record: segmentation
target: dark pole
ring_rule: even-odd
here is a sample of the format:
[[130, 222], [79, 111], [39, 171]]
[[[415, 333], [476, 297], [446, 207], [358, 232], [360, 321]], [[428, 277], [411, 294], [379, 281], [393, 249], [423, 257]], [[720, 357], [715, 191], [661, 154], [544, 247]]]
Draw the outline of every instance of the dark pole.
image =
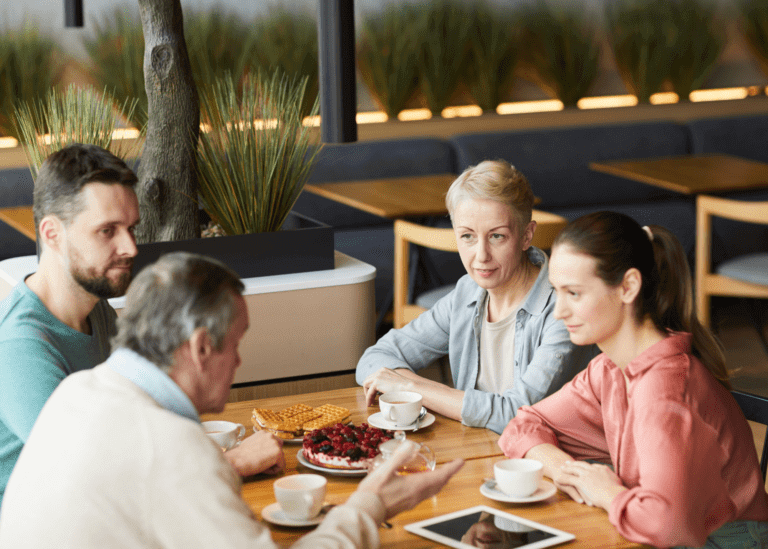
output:
[[318, 18], [319, 81], [320, 93], [320, 112], [322, 123], [322, 141], [335, 143], [357, 141], [356, 110], [355, 43], [353, 0], [320, 0]]
[[65, 16], [65, 27], [83, 27], [83, 0], [64, 0]]

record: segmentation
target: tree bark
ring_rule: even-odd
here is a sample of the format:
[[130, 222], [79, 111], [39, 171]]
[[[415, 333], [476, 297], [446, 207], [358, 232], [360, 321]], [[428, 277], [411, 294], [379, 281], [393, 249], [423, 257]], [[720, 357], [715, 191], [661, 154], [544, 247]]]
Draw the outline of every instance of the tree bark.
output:
[[180, 0], [138, 0], [145, 44], [144, 63], [145, 88], [148, 100], [148, 121], [145, 144], [139, 168], [137, 192], [139, 200], [141, 220], [136, 232], [137, 241], [141, 243], [195, 238], [201, 234], [198, 219], [196, 153], [199, 128], [199, 103], [183, 33], [183, 20]]

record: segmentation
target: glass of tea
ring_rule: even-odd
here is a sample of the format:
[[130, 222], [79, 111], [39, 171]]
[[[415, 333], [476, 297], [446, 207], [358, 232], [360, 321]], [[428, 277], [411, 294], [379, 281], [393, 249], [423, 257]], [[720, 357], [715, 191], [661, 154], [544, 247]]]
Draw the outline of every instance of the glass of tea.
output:
[[[424, 444], [416, 443], [419, 447], [418, 452], [413, 459], [399, 468], [397, 472], [398, 475], [407, 475], [415, 473], [434, 470], [436, 465], [436, 458], [434, 452]], [[380, 453], [374, 459], [372, 465], [372, 470], [391, 458], [401, 444], [406, 440], [405, 433], [401, 431], [397, 431], [394, 438], [379, 445], [379, 449]]]

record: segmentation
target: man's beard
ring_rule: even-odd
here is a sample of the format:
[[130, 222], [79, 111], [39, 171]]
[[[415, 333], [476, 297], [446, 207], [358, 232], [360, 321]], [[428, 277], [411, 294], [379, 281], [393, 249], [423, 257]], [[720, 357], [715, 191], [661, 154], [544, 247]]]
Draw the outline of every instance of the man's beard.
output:
[[[93, 274], [93, 268], [89, 272], [85, 272], [72, 266], [71, 271], [73, 279], [84, 289], [93, 295], [102, 299], [117, 297], [124, 295], [131, 281], [132, 276], [130, 270], [123, 272], [116, 281], [112, 281], [105, 275], [97, 275]], [[118, 266], [125, 266], [132, 267], [133, 259], [115, 262], [109, 266], [106, 272], [111, 268]]]

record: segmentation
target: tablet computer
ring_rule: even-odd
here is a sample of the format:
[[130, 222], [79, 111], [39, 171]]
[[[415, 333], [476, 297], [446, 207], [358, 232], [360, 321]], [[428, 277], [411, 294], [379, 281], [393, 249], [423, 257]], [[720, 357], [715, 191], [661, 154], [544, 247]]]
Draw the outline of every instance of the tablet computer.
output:
[[501, 549], [536, 549], [548, 547], [576, 539], [574, 535], [551, 527], [516, 516], [485, 505], [482, 505], [406, 525], [404, 530], [458, 549], [488, 548]]

